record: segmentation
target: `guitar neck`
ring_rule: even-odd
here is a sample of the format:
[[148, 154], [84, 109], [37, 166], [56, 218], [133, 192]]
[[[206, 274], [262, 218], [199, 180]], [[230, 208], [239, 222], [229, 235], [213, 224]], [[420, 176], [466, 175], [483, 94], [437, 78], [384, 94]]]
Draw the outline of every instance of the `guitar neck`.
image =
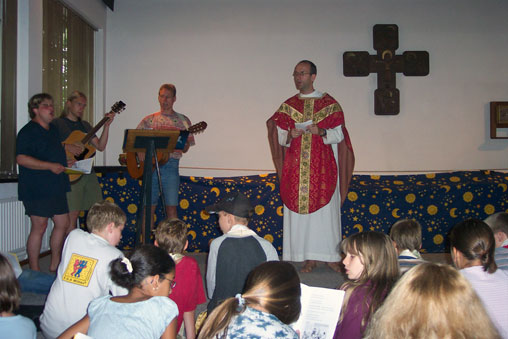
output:
[[81, 141], [82, 144], [87, 144], [90, 140], [102, 126], [106, 123], [109, 118], [110, 117], [104, 117], [95, 127], [91, 129]]

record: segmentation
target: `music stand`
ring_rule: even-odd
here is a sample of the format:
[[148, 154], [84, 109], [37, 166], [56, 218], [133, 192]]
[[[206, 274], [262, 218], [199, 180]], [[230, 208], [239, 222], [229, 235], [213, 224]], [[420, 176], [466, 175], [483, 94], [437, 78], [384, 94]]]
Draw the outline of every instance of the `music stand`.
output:
[[[174, 149], [181, 131], [175, 130], [154, 130], [126, 129], [124, 135], [123, 152], [145, 152], [145, 164], [143, 174], [143, 181], [141, 193], [142, 208], [138, 211], [138, 215], [136, 225], [136, 246], [140, 242], [144, 244], [149, 243], [151, 228], [151, 223], [153, 216], [151, 215], [152, 175], [151, 159], [157, 155], [156, 151], [171, 153]], [[145, 212], [145, 228], [141, 230], [143, 209]], [[157, 171], [159, 170], [157, 165]], [[157, 173], [160, 177], [160, 173]]]

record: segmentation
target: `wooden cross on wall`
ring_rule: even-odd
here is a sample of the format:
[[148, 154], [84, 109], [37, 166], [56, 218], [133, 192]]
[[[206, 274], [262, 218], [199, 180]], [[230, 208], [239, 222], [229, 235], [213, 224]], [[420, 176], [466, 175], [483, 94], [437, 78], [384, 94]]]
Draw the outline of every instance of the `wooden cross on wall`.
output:
[[407, 51], [400, 55], [395, 55], [395, 50], [398, 49], [398, 26], [394, 24], [378, 24], [373, 27], [374, 47], [378, 54], [372, 55], [365, 51], [352, 51], [343, 53], [343, 70], [344, 76], [349, 77], [367, 76], [372, 73], [377, 73], [377, 81], [378, 87], [375, 91], [374, 95], [375, 101], [375, 115], [396, 115], [400, 112], [399, 91], [396, 87], [396, 73], [402, 73], [407, 76], [425, 76], [429, 74], [429, 53], [425, 51]]

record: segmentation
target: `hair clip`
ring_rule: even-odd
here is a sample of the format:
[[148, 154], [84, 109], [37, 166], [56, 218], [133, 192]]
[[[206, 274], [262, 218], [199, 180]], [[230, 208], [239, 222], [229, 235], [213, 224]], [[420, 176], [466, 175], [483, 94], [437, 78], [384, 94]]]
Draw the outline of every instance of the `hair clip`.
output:
[[245, 300], [239, 292], [235, 297], [238, 301], [238, 305], [243, 307], [245, 304]]
[[130, 260], [128, 258], [124, 257], [125, 258], [122, 258], [121, 262], [124, 263], [127, 269], [128, 273], [132, 273], [133, 269], [132, 264]]

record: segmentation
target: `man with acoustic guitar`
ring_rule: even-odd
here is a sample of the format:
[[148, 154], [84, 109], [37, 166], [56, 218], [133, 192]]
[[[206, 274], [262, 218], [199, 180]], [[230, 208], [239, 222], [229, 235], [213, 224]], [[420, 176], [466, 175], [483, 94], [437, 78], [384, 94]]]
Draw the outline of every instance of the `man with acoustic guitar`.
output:
[[[172, 84], [164, 84], [159, 88], [158, 99], [160, 106], [160, 111], [147, 116], [138, 124], [137, 129], [170, 130], [187, 130], [191, 125], [190, 120], [184, 115], [174, 111], [173, 106], [176, 100], [176, 87]], [[159, 159], [162, 188], [165, 199], [166, 216], [169, 218], [177, 218], [177, 211], [179, 187], [180, 182], [179, 169], [179, 161], [183, 153], [187, 152], [190, 146], [195, 144], [194, 136], [190, 133], [183, 150], [175, 150], [169, 154], [168, 159]], [[158, 200], [159, 192], [158, 180], [157, 175], [152, 175], [152, 202], [151, 215], [153, 216]], [[140, 159], [144, 159], [145, 155], [140, 153], [138, 155]], [[151, 219], [153, 224], [153, 217]]]
[[[90, 132], [92, 128], [90, 124], [82, 119], [87, 103], [87, 98], [81, 91], [73, 91], [66, 101], [64, 109], [59, 117], [51, 122], [57, 127], [68, 158], [78, 156], [84, 152], [88, 146], [91, 150], [85, 157], [95, 156], [94, 149], [101, 151], [105, 149], [108, 139], [110, 126], [113, 121], [115, 114], [113, 111], [104, 115], [110, 119], [105, 120], [104, 127], [100, 138], [94, 135], [85, 145], [81, 142], [82, 136]], [[95, 203], [103, 200], [102, 191], [99, 185], [95, 172], [88, 174], [84, 174], [74, 181], [71, 176], [71, 191], [67, 193], [70, 219], [70, 225], [66, 233], [68, 233], [77, 227], [77, 222], [78, 216], [81, 210], [88, 210]], [[81, 131], [78, 133], [72, 133], [75, 131]]]

